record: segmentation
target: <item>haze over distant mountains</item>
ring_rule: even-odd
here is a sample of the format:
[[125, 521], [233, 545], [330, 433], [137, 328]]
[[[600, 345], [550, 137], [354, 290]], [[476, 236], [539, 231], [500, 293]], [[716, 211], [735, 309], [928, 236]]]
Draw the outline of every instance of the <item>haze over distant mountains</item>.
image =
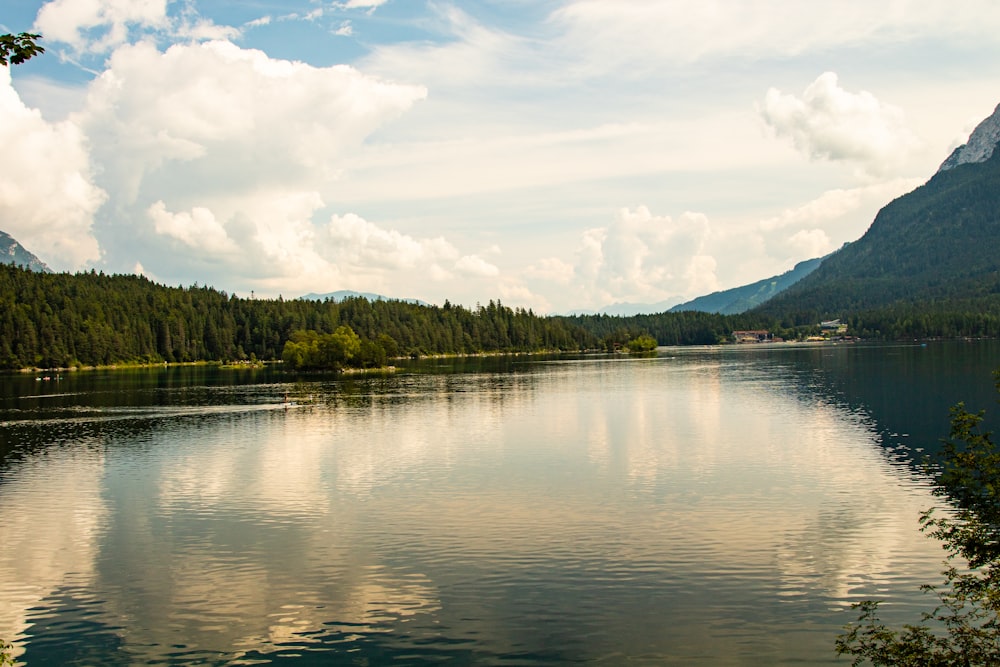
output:
[[595, 309], [579, 309], [571, 311], [567, 314], [572, 316], [581, 315], [603, 315], [627, 317], [635, 315], [666, 312], [682, 300], [682, 297], [674, 297], [669, 299], [653, 303], [618, 302]]
[[35, 255], [23, 247], [20, 243], [3, 231], [0, 231], [0, 262], [8, 264], [12, 264], [25, 267], [34, 271], [48, 273], [52, 272], [50, 268]]
[[716, 292], [684, 302], [678, 297], [654, 303], [616, 303], [594, 310], [578, 310], [567, 313], [572, 316], [581, 315], [603, 315], [628, 317], [636, 315], [691, 311], [725, 314], [739, 314], [764, 303], [814, 271], [827, 256], [802, 261], [789, 270], [779, 275], [766, 278], [750, 284]]
[[725, 314], [739, 314], [764, 303], [813, 272], [825, 260], [826, 256], [800, 262], [787, 272], [744, 286], [713, 293], [673, 307], [669, 312], [696, 311]]
[[369, 301], [401, 301], [425, 306], [430, 304], [416, 299], [405, 298], [401, 299], [368, 292], [360, 292], [349, 290], [339, 290], [321, 294], [317, 293], [311, 293], [298, 297], [304, 300], [311, 300], [320, 301], [331, 300], [335, 302], [339, 302], [349, 298], [363, 298]]

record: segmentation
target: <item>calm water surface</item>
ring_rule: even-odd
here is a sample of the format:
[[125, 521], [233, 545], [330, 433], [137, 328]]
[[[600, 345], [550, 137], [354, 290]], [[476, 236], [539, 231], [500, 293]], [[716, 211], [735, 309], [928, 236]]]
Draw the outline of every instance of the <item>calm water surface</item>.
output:
[[577, 663], [672, 665], [848, 664], [834, 655], [833, 642], [859, 599], [884, 598], [889, 619], [913, 620], [932, 602], [916, 588], [939, 578], [943, 551], [918, 531], [918, 514], [935, 503], [916, 461], [947, 433], [947, 406], [963, 398], [972, 407], [993, 408], [991, 369], [1000, 366], [1000, 344], [932, 344], [923, 346], [783, 346], [771, 348], [661, 349], [655, 358], [499, 359], [471, 362], [421, 362], [392, 377], [353, 379], [197, 368], [74, 374], [46, 382], [25, 376], [0, 377], [0, 636], [14, 642], [19, 659], [31, 665], [469, 664], [546, 665]]

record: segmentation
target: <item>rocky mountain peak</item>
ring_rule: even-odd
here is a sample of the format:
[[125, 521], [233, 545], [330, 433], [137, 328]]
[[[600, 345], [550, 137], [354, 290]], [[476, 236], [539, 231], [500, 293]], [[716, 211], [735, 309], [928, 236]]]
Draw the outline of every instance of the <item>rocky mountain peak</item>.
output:
[[998, 105], [991, 116], [982, 121], [971, 134], [967, 143], [956, 148], [952, 153], [941, 165], [938, 172], [949, 170], [962, 164], [984, 162], [990, 158], [1000, 140], [1000, 105]]
[[33, 254], [20, 245], [17, 241], [7, 234], [0, 230], [0, 263], [13, 264], [21, 266], [37, 272], [52, 273], [51, 269]]

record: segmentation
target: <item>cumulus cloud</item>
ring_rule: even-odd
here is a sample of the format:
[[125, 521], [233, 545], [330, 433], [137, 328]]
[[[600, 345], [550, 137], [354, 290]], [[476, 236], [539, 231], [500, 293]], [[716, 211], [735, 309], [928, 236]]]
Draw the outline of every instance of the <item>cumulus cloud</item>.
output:
[[154, 224], [154, 228], [157, 233], [175, 238], [191, 248], [199, 249], [212, 253], [225, 253], [235, 250], [235, 246], [223, 226], [209, 209], [202, 207], [195, 207], [189, 212], [172, 213], [167, 211], [163, 201], [158, 201], [149, 208], [148, 213]]
[[513, 307], [528, 308], [539, 313], [545, 313], [551, 310], [551, 303], [545, 297], [535, 293], [528, 287], [516, 281], [509, 280], [501, 282], [499, 288], [499, 292], [505, 305]]
[[829, 190], [802, 205], [786, 209], [779, 214], [759, 221], [756, 231], [764, 252], [786, 264], [824, 255], [840, 247], [844, 242], [856, 240], [865, 232], [880, 208], [893, 199], [917, 187], [922, 180], [900, 178], [854, 188]]
[[577, 274], [599, 295], [598, 300], [656, 301], [678, 294], [697, 295], [717, 289], [716, 260], [705, 252], [711, 229], [707, 217], [699, 213], [686, 212], [676, 219], [666, 216], [656, 216], [644, 205], [634, 209], [621, 209], [609, 227], [588, 230], [584, 235], [577, 256]]
[[[354, 220], [336, 218], [324, 229], [315, 219], [340, 174], [369, 133], [403, 113], [427, 94], [423, 87], [386, 83], [346, 66], [319, 68], [302, 63], [273, 59], [259, 51], [240, 48], [228, 42], [213, 41], [199, 44], [177, 44], [162, 52], [148, 42], [119, 47], [109, 58], [107, 69], [90, 85], [85, 109], [73, 117], [87, 135], [99, 184], [111, 195], [111, 204], [100, 212], [97, 238], [125, 268], [138, 261], [163, 277], [194, 268], [206, 279], [256, 274], [271, 280], [289, 280], [295, 271], [303, 281], [319, 272], [329, 277], [337, 272], [326, 255], [340, 234], [360, 235], [362, 243], [354, 252], [373, 266], [408, 265], [405, 238], [386, 239]], [[163, 245], [184, 251], [164, 257]], [[387, 252], [378, 243], [398, 246]]]
[[11, 85], [9, 68], [0, 66], [0, 145], [3, 145], [8, 165], [0, 182], [0, 218], [4, 230], [53, 267], [59, 269], [75, 269], [99, 258], [99, 247], [92, 230], [93, 215], [106, 199], [106, 193], [94, 184], [84, 136], [77, 124], [69, 120], [56, 123], [46, 122], [37, 110], [26, 108]]
[[468, 276], [493, 277], [499, 275], [500, 271], [496, 266], [488, 262], [477, 255], [467, 255], [460, 258], [455, 264], [455, 270], [461, 274]]
[[394, 230], [386, 230], [354, 214], [348, 214], [343, 216], [333, 215], [327, 227], [326, 243], [321, 246], [327, 257], [338, 264], [343, 263], [355, 269], [374, 266], [395, 269], [407, 269], [452, 259], [459, 253], [450, 243], [441, 237], [430, 239], [417, 239]]
[[813, 158], [855, 163], [870, 174], [883, 174], [902, 162], [919, 143], [907, 126], [901, 109], [883, 103], [867, 91], [852, 93], [840, 87], [836, 73], [826, 71], [807, 87], [801, 97], [770, 89], [759, 109], [760, 116], [780, 136], [790, 138], [798, 149]]
[[256, 189], [262, 181], [309, 182], [334, 178], [345, 150], [359, 144], [371, 131], [408, 109], [427, 94], [424, 88], [380, 82], [346, 66], [318, 68], [301, 63], [272, 59], [262, 52], [218, 41], [194, 45], [175, 45], [162, 53], [148, 42], [119, 48], [111, 57], [108, 69], [92, 83], [84, 122], [105, 167], [115, 173], [120, 181], [130, 181], [132, 197], [152, 170], [170, 169], [169, 178], [185, 180], [183, 192], [241, 187]]
[[811, 258], [820, 257], [830, 252], [834, 249], [830, 239], [824, 230], [820, 229], [811, 229], [809, 230], [802, 230], [797, 232], [787, 239], [787, 244], [796, 257]]

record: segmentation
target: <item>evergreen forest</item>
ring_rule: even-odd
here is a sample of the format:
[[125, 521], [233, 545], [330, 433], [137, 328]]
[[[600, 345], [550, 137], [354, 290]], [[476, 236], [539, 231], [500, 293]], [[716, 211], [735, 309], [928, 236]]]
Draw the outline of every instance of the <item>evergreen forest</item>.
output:
[[261, 360], [281, 360], [286, 344], [297, 330], [331, 334], [344, 325], [364, 340], [377, 342], [389, 356], [551, 350], [577, 350], [595, 345], [592, 335], [559, 319], [543, 318], [521, 309], [511, 309], [496, 301], [472, 310], [445, 302], [444, 306], [423, 306], [400, 301], [370, 301], [358, 297], [339, 302], [325, 301], [238, 298], [209, 287], [166, 287], [135, 275], [107, 275], [93, 271], [79, 274], [44, 274], [5, 264], [0, 266], [0, 367], [8, 369], [32, 367], [49, 368], [135, 363]]
[[954, 301], [898, 302], [887, 307], [856, 312], [831, 312], [813, 308], [780, 313], [748, 312], [734, 316], [691, 311], [626, 317], [602, 315], [544, 317], [494, 301], [472, 308], [446, 303], [442, 306], [350, 298], [339, 302], [327, 301], [240, 298], [207, 286], [167, 287], [136, 275], [108, 275], [93, 271], [77, 274], [36, 272], [4, 263], [0, 267], [0, 369], [61, 368], [129, 363], [271, 361], [282, 360], [288, 341], [303, 347], [312, 334], [328, 337], [344, 326], [364, 344], [356, 362], [369, 367], [398, 356], [628, 349], [629, 342], [648, 335], [660, 345], [710, 345], [728, 341], [733, 330], [766, 329], [787, 341], [818, 333], [819, 320], [840, 316], [852, 335], [868, 339], [892, 340], [937, 337], [1000, 337], [1000, 298], [993, 295]]

